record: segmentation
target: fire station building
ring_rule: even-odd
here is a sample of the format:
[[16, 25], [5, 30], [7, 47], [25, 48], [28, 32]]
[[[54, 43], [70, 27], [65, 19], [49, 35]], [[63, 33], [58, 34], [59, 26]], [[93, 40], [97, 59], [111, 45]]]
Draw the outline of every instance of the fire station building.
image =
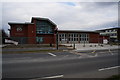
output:
[[[32, 17], [31, 22], [32, 23], [15, 23], [11, 22], [7, 23], [10, 25], [10, 30], [9, 28], [10, 34], [10, 38], [15, 41], [16, 41], [20, 44], [55, 44], [56, 42], [56, 37], [58, 36], [58, 42], [61, 43], [97, 43], [101, 41], [102, 36], [100, 36], [98, 32], [94, 31], [89, 31], [73, 30], [57, 30], [57, 25], [50, 20], [46, 18]], [[57, 33], [58, 35], [56, 35]]]

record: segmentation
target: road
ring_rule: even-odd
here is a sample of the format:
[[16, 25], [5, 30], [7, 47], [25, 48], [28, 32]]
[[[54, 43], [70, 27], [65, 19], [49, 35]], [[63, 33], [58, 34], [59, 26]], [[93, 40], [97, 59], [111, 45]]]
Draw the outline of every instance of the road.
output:
[[[81, 57], [82, 55], [73, 54], [68, 52], [50, 53], [38, 54], [39, 53], [29, 54], [30, 53], [24, 54], [11, 54], [13, 55], [8, 54], [4, 54], [3, 57], [3, 72], [2, 74], [3, 78], [27, 78], [37, 80], [37, 79], [54, 78], [60, 77], [65, 78], [104, 78], [108, 77], [112, 75], [118, 74], [118, 69], [120, 66], [118, 63], [119, 61], [117, 51], [111, 52], [114, 54], [111, 54], [105, 51], [104, 52], [105, 55], [99, 56], [94, 56], [95, 50], [93, 54], [92, 52], [94, 51], [90, 52], [86, 52], [85, 54], [91, 55], [89, 54], [91, 53], [93, 57], [89, 57], [83, 58]], [[96, 51], [96, 53], [100, 53], [100, 51]], [[107, 54], [109, 55], [106, 55]]]

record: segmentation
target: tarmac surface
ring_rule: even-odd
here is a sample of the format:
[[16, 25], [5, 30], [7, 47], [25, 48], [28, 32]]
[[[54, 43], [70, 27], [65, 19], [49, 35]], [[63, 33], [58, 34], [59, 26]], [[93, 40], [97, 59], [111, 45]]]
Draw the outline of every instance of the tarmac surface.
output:
[[[102, 46], [105, 48], [98, 49], [92, 48], [88, 46], [88, 47], [81, 47], [81, 51], [79, 48], [79, 50], [75, 49], [76, 50], [71, 50], [63, 49], [63, 51], [57, 52], [50, 52], [52, 51], [44, 52], [25, 53], [22, 53], [18, 52], [22, 49], [17, 49], [18, 53], [11, 54], [11, 51], [17, 51], [12, 49], [15, 49], [13, 48], [8, 50], [7, 52], [10, 52], [7, 54], [2, 54], [3, 78], [31, 78], [28, 80], [32, 79], [37, 80], [45, 78], [54, 78], [58, 77], [67, 78], [106, 78], [112, 75], [114, 75], [118, 74], [118, 69], [120, 66], [118, 63], [119, 59], [118, 60], [118, 56], [120, 56], [119, 52], [119, 48], [112, 46], [112, 48], [109, 48], [108, 45], [106, 46]], [[31, 49], [30, 47], [28, 50], [32, 50]], [[7, 51], [4, 49], [3, 49], [3, 51]], [[97, 48], [100, 47], [99, 45]], [[35, 48], [32, 49], [33, 51]], [[23, 51], [25, 50], [24, 48]], [[38, 47], [37, 49], [39, 49]], [[82, 49], [84, 48], [84, 50]]]
[[[3, 67], [2, 71], [3, 78], [29, 78], [37, 80], [39, 77], [39, 79], [51, 77], [54, 78], [57, 76], [57, 77], [70, 78], [106, 78], [112, 75], [114, 75], [118, 74], [118, 67], [120, 67], [120, 66], [118, 63], [119, 59], [118, 58], [118, 54], [116, 53], [112, 55], [96, 56], [94, 56], [88, 55], [88, 57], [84, 57], [81, 55], [79, 55], [71, 53], [65, 52], [67, 53], [60, 52], [62, 53], [50, 53], [52, 54], [47, 53], [39, 54], [41, 53], [31, 54], [20, 54], [13, 56], [13, 54], [11, 55], [7, 54], [3, 54]], [[106, 52], [103, 54], [107, 54]], [[88, 53], [85, 54], [89, 54], [89, 51]], [[34, 56], [35, 55], [37, 56]], [[69, 56], [66, 56], [67, 55]]]

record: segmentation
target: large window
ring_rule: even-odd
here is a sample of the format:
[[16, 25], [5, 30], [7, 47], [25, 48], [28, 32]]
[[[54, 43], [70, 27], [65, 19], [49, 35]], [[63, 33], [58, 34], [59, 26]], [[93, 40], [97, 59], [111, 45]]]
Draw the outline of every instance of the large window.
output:
[[39, 35], [40, 34], [48, 34], [53, 33], [52, 25], [46, 21], [37, 21], [36, 24], [36, 28], [37, 26], [36, 31]]
[[69, 41], [78, 41], [78, 34], [76, 33], [70, 33], [69, 36]]
[[89, 38], [88, 34], [82, 33], [84, 34], [80, 34], [80, 41], [81, 43], [86, 42], [90, 41], [89, 40]]
[[88, 43], [89, 41], [89, 35], [85, 33], [67, 33], [69, 34], [64, 33], [60, 33], [58, 37], [59, 38], [59, 42], [62, 43], [66, 42], [75, 43], [80, 43], [78, 42], [83, 43]]
[[59, 34], [59, 41], [67, 41], [67, 36], [66, 38], [67, 34], [63, 33], [61, 34]]

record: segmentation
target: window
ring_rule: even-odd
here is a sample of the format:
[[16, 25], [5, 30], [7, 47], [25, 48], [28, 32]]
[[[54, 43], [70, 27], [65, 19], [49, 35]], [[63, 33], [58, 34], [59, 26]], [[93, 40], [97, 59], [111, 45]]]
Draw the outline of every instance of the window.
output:
[[37, 33], [40, 34], [38, 33], [43, 34], [48, 34], [53, 33], [52, 25], [46, 21], [36, 21], [36, 25], [37, 29], [36, 27], [36, 33]]
[[83, 34], [85, 33], [81, 34], [80, 35], [80, 42], [88, 42], [89, 38], [88, 34]]
[[69, 35], [69, 41], [73, 41], [73, 34], [71, 32]]
[[74, 33], [74, 41], [78, 41], [78, 34], [76, 33]]
[[76, 33], [70, 33], [69, 36], [69, 41], [78, 41], [78, 34]]
[[109, 30], [109, 32], [112, 32], [112, 30]]
[[107, 29], [105, 32], [109, 32]]
[[38, 43], [42, 43], [43, 41], [43, 37], [36, 37], [36, 42]]
[[66, 33], [63, 33], [59, 34], [59, 41], [67, 41], [67, 34]]
[[114, 36], [117, 36], [117, 33], [114, 33]]
[[114, 32], [118, 30], [114, 29], [113, 32], [114, 30]]

